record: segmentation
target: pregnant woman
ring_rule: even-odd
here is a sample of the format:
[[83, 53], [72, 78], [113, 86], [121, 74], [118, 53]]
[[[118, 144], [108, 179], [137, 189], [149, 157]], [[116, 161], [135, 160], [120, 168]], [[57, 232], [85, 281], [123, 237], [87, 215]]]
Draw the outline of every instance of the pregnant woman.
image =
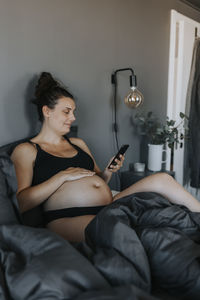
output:
[[42, 72], [35, 90], [35, 97], [34, 102], [37, 106], [40, 121], [43, 123], [40, 132], [28, 142], [18, 145], [13, 152], [11, 157], [15, 167], [18, 184], [17, 198], [19, 203], [19, 207], [22, 214], [27, 211], [41, 205], [43, 209], [47, 228], [55, 232], [71, 242], [75, 242], [84, 240], [84, 229], [95, 216], [104, 206], [109, 204], [113, 201], [130, 194], [137, 192], [155, 192], [159, 193], [165, 197], [171, 202], [184, 205], [193, 211], [200, 211], [200, 203], [170, 176], [164, 173], [160, 173], [149, 176], [141, 180], [113, 197], [110, 189], [107, 185], [113, 173], [119, 170], [123, 164], [124, 156], [121, 156], [119, 160], [116, 160], [116, 164], [108, 168], [109, 162], [103, 173], [98, 167], [89, 149], [83, 140], [76, 138], [68, 138], [65, 136], [70, 130], [71, 125], [75, 118], [74, 114], [76, 106], [72, 95], [58, 82], [54, 79], [50, 73]]

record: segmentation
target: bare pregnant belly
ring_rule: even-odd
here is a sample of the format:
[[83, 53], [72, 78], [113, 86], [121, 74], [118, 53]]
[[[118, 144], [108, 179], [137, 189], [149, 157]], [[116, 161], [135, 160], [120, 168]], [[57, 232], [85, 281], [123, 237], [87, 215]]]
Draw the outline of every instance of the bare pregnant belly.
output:
[[46, 201], [44, 205], [44, 210], [52, 210], [65, 208], [72, 207], [89, 206], [93, 206], [106, 205], [112, 202], [112, 195], [110, 189], [103, 179], [96, 175], [89, 177], [85, 177], [77, 180], [66, 182], [55, 192]]

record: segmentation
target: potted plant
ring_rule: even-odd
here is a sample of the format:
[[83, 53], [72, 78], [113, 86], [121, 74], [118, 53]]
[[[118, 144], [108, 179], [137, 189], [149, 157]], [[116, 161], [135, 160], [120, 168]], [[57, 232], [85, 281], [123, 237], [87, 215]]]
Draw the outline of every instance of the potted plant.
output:
[[173, 120], [171, 120], [167, 117], [165, 122], [163, 124], [152, 112], [148, 112], [146, 115], [142, 114], [136, 114], [134, 118], [133, 117], [133, 122], [136, 133], [140, 135], [145, 136], [148, 143], [148, 169], [153, 171], [157, 171], [161, 170], [162, 164], [164, 162], [162, 159], [162, 152], [165, 151], [164, 145], [168, 146], [172, 151], [172, 155], [171, 159], [173, 159], [173, 152], [174, 146], [178, 147], [178, 145], [182, 146], [183, 142], [183, 139], [187, 137], [187, 123], [188, 117], [184, 113], [180, 112], [179, 117], [180, 115], [180, 121], [178, 124]]

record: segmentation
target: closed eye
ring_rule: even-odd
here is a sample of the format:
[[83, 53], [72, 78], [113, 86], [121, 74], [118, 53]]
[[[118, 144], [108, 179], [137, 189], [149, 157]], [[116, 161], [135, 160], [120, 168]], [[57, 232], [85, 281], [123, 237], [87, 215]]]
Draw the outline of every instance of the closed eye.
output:
[[73, 109], [69, 108], [63, 112], [68, 115], [71, 111], [74, 115], [76, 109], [72, 110]]

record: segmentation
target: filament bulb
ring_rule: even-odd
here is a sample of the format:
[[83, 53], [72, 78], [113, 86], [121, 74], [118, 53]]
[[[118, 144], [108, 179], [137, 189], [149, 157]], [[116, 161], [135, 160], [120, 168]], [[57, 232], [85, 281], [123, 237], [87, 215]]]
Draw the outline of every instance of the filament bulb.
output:
[[140, 106], [142, 104], [144, 100], [144, 98], [141, 92], [135, 87], [131, 87], [131, 92], [125, 97], [124, 101], [126, 105], [130, 108], [136, 108]]

